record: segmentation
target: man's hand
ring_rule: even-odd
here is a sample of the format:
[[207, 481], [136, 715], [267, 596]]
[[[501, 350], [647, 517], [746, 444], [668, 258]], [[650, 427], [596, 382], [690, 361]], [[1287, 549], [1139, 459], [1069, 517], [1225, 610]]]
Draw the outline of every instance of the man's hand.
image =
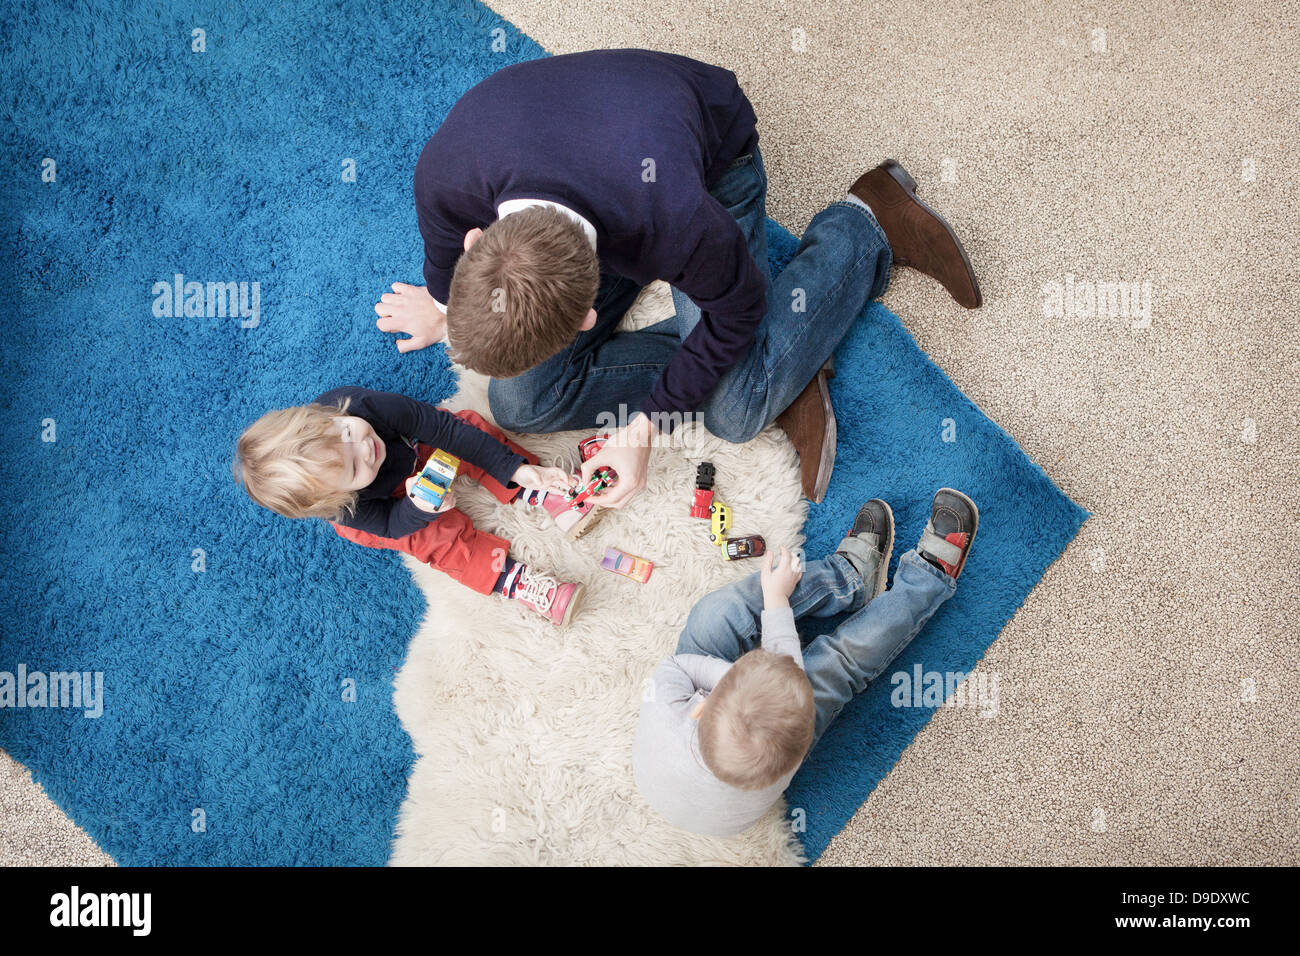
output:
[[596, 470], [606, 465], [615, 472], [618, 481], [612, 488], [589, 499], [603, 507], [621, 508], [634, 498], [645, 486], [651, 449], [651, 442], [657, 431], [647, 416], [639, 415], [628, 426], [613, 433], [598, 453], [582, 465], [582, 478], [584, 484]]
[[406, 491], [408, 496], [417, 508], [427, 513], [436, 514], [451, 510], [455, 505], [455, 491], [449, 488], [440, 506], [435, 508], [429, 503], [413, 494], [412, 490], [420, 477], [417, 473], [406, 480]]
[[572, 476], [563, 469], [523, 464], [512, 475], [512, 482], [526, 488], [542, 490], [549, 492], [566, 493], [572, 488], [573, 483]]
[[767, 553], [761, 557], [762, 563], [760, 577], [765, 609], [771, 609], [788, 606], [788, 599], [802, 576], [802, 570], [798, 558], [782, 546], [773, 560], [773, 555]]
[[446, 317], [434, 302], [426, 287], [419, 287], [401, 283], [393, 283], [393, 292], [384, 294], [374, 308], [379, 317], [376, 324], [381, 331], [389, 333], [406, 333], [411, 337], [396, 340], [397, 349], [402, 353], [422, 349], [446, 337]]

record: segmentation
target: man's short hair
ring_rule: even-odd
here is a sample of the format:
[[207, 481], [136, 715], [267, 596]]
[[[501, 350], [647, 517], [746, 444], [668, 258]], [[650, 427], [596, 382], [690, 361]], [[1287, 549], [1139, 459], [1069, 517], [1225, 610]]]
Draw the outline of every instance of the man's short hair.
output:
[[557, 209], [538, 206], [521, 210], [492, 223], [456, 263], [446, 309], [449, 357], [466, 367], [495, 378], [509, 378], [525, 372], [561, 351], [577, 334], [595, 300], [600, 278], [598, 258], [579, 223]]

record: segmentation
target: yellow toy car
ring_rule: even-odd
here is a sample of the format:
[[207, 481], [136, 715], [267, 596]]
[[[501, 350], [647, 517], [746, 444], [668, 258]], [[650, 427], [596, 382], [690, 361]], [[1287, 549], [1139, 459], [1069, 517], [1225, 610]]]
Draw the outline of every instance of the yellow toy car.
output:
[[427, 460], [412, 490], [412, 495], [423, 500], [436, 508], [441, 506], [460, 467], [460, 459], [441, 449], [436, 449]]
[[728, 506], [715, 498], [713, 502], [709, 507], [709, 512], [711, 520], [711, 529], [709, 537], [711, 542], [720, 546], [725, 546], [727, 533], [731, 526], [731, 512]]

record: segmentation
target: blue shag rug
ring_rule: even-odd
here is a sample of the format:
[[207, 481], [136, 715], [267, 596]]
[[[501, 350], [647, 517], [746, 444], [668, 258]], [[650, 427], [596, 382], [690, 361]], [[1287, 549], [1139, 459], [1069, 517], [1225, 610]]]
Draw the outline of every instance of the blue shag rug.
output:
[[[70, 708], [0, 708], [0, 745], [29, 768], [55, 801], [122, 865], [384, 864], [414, 754], [392, 710], [391, 682], [424, 612], [423, 599], [397, 557], [345, 545], [323, 522], [287, 522], [254, 506], [229, 476], [234, 438], [255, 417], [346, 382], [440, 401], [456, 389], [442, 349], [403, 358], [374, 327], [373, 301], [393, 281], [422, 281], [410, 176], [421, 147], [462, 92], [501, 66], [546, 54], [490, 9], [467, 0], [398, 0], [374, 10], [352, 3], [103, 2], [94, 7], [5, 0], [0, 69], [4, 106], [1, 293], [6, 319], [0, 420], [7, 460], [0, 478], [4, 588], [0, 596], [0, 672], [102, 672], [103, 715]], [[1084, 515], [924, 357], [890, 313], [874, 306], [839, 353], [842, 369], [871, 365], [871, 382], [844, 373], [834, 381], [842, 434], [836, 481], [808, 525], [810, 550], [830, 550], [863, 497], [889, 497], [905, 543], [915, 536], [929, 491], [946, 482], [969, 490], [982, 507], [981, 533], [961, 590], [914, 648], [929, 667], [972, 665], [1078, 527]], [[816, 857], [930, 714], [893, 710], [874, 688], [844, 714], [796, 779], [790, 802], [808, 812], [807, 849]], [[243, 310], [170, 308], [177, 274], [185, 282], [243, 284]], [[791, 236], [770, 224], [776, 267], [794, 248]], [[934, 437], [939, 417], [956, 418], [960, 441], [943, 445]]]

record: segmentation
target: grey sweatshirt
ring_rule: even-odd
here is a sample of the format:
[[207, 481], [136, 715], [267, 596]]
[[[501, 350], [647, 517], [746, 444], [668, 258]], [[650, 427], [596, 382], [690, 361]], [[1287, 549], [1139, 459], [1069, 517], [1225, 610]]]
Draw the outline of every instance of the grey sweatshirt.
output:
[[[795, 770], [762, 790], [742, 790], [721, 782], [707, 769], [698, 750], [697, 721], [690, 716], [734, 662], [709, 656], [682, 653], [665, 659], [653, 674], [651, 692], [643, 703], [632, 755], [634, 778], [640, 792], [652, 808], [674, 825], [703, 835], [728, 836], [739, 834], [757, 822], [786, 789]], [[802, 669], [801, 647], [792, 611], [786, 607], [761, 612], [762, 649], [769, 652], [790, 655]]]

